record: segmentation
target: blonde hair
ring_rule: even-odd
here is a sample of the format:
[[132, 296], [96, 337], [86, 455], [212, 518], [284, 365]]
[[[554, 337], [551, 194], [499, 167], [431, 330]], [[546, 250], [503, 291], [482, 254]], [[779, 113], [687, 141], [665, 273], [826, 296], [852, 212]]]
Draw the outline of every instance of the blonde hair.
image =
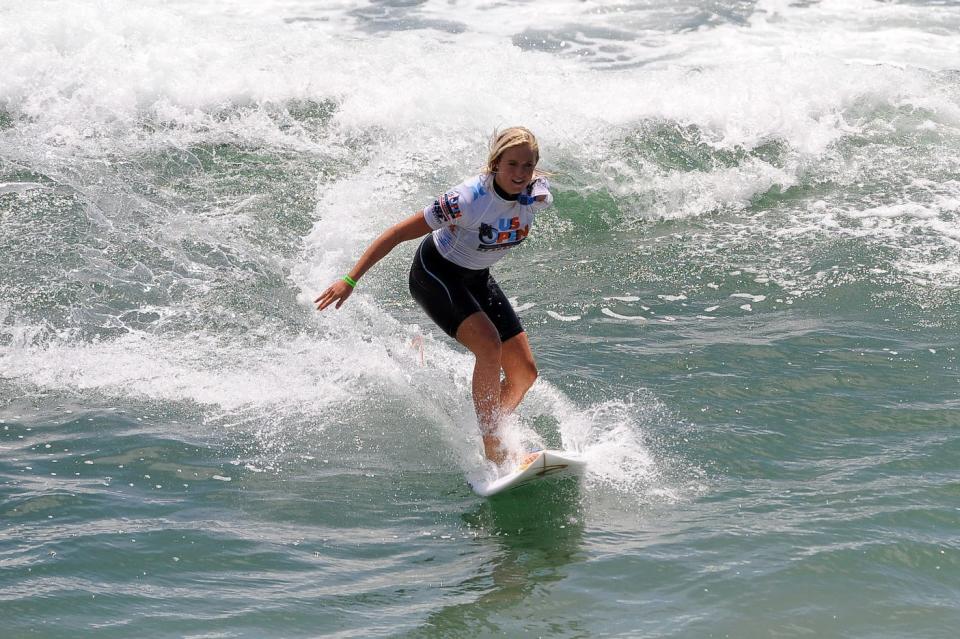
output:
[[[505, 129], [501, 131], [495, 130], [491, 138], [485, 172], [492, 174], [496, 172], [496, 168], [504, 152], [511, 148], [525, 144], [529, 145], [534, 154], [535, 161], [539, 163], [539, 146], [535, 135], [527, 128], [518, 126]], [[547, 174], [535, 168], [534, 175], [539, 176]]]

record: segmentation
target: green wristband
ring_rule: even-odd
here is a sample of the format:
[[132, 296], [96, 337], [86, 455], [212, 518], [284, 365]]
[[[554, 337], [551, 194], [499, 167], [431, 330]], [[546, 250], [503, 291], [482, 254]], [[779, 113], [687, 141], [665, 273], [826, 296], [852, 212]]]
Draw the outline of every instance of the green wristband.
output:
[[355, 288], [357, 285], [357, 281], [352, 278], [348, 275], [344, 275], [342, 279], [345, 282], [352, 288]]

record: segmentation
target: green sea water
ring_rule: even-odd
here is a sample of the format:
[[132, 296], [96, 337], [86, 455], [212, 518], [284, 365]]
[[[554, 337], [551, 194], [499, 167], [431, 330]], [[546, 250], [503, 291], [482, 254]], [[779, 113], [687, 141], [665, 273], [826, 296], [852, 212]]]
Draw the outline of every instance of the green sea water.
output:
[[[0, 637], [953, 637], [960, 622], [960, 110], [955, 6], [930, 3], [504, 3], [485, 7], [434, 2], [316, 6], [237, 2], [0, 5], [0, 203]], [[471, 357], [431, 324], [408, 295], [406, 278], [415, 243], [400, 246], [367, 275], [343, 309], [317, 314], [309, 301], [350, 266], [377, 233], [477, 170], [491, 129], [518, 122], [537, 131], [555, 197], [525, 242], [493, 270], [525, 323], [541, 375], [507, 430], [513, 444], [572, 449], [588, 460], [581, 482], [529, 486], [493, 500], [477, 497], [470, 485], [487, 478], [470, 397]]]

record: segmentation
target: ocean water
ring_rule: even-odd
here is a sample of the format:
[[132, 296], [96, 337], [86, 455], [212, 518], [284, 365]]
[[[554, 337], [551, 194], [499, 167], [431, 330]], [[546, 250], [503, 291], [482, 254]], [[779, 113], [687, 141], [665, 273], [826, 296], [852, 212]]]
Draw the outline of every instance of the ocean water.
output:
[[[950, 638], [960, 629], [960, 10], [954, 2], [650, 0], [544, 2], [212, 0], [54, 2], [0, 2], [0, 628], [1, 637], [763, 637]], [[494, 128], [523, 123], [538, 133], [557, 202], [494, 271], [526, 325], [542, 375], [507, 429], [512, 444], [573, 448], [589, 460], [589, 472], [579, 484], [528, 488], [495, 501], [478, 498], [470, 485], [487, 477], [469, 394], [471, 357], [434, 327], [408, 296], [405, 277], [415, 244], [402, 245], [368, 274], [343, 309], [316, 314], [309, 301], [353, 263], [377, 233], [477, 170]]]

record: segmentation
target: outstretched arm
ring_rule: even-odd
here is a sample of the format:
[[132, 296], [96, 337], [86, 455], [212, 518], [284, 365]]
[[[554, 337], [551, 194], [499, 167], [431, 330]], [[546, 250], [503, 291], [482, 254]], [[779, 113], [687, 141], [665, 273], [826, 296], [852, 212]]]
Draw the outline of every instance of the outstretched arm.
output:
[[[432, 231], [420, 211], [385, 230], [375, 239], [347, 275], [357, 282], [368, 270], [389, 253], [394, 247], [403, 242], [421, 237]], [[322, 311], [331, 304], [335, 302], [335, 308], [339, 309], [353, 291], [353, 287], [343, 280], [337, 280], [314, 300], [318, 310]]]

